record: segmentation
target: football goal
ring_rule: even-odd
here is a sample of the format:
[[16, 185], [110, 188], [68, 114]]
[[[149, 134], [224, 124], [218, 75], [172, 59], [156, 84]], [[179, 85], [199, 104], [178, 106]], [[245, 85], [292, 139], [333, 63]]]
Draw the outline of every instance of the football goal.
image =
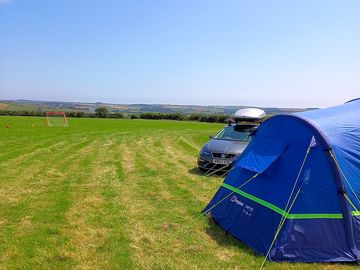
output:
[[63, 112], [46, 112], [46, 125], [49, 127], [60, 126], [67, 127], [68, 125], [67, 119], [65, 113]]

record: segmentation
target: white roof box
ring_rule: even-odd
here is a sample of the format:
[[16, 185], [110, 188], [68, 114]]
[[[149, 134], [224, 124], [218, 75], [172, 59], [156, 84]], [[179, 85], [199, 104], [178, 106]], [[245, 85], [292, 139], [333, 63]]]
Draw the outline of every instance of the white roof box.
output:
[[234, 113], [233, 117], [235, 121], [259, 121], [263, 119], [266, 115], [266, 114], [263, 110], [255, 108], [245, 108], [243, 109], [238, 110]]

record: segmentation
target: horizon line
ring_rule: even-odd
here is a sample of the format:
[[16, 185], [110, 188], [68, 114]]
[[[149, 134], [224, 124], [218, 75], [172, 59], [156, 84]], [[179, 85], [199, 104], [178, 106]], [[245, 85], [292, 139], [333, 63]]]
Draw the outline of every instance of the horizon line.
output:
[[267, 108], [292, 109], [315, 109], [320, 107], [296, 107], [268, 106], [246, 105], [235, 105], [213, 104], [202, 105], [198, 104], [186, 104], [164, 103], [115, 103], [99, 101], [88, 102], [86, 101], [73, 101], [53, 100], [31, 99], [0, 99], [0, 101], [5, 102], [27, 101], [36, 102], [46, 102], [67, 103], [74, 103], [93, 104], [102, 103], [100, 104], [117, 105], [162, 105], [183, 106], [188, 106], [209, 107], [246, 107]]

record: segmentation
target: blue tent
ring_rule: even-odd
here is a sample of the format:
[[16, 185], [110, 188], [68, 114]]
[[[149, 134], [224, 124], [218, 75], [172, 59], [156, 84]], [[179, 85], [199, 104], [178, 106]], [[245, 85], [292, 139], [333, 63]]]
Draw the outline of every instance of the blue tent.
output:
[[262, 123], [253, 135], [253, 139], [244, 152], [235, 163], [220, 188], [204, 210], [210, 212], [213, 219], [228, 233], [239, 239], [260, 254], [265, 255], [267, 259], [274, 261], [305, 262], [342, 262], [359, 261], [360, 257], [360, 106], [360, 98], [339, 106], [293, 114], [275, 116]]

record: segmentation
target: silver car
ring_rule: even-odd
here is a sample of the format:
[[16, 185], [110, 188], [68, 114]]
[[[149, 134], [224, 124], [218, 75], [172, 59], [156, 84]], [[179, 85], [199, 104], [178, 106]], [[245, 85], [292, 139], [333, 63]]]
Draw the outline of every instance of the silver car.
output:
[[226, 171], [230, 168], [232, 163], [246, 148], [251, 138], [251, 134], [260, 124], [262, 120], [266, 118], [266, 114], [263, 110], [256, 108], [245, 108], [236, 111], [232, 117], [232, 125], [231, 123], [218, 132], [214, 137], [210, 136], [210, 141], [203, 145], [198, 158], [198, 166], [200, 170], [209, 172], [211, 171], [215, 172]]
[[248, 144], [251, 138], [250, 134], [254, 131], [259, 124], [257, 123], [252, 123], [250, 124], [244, 124], [240, 125], [236, 124], [230, 124], [225, 127], [218, 132], [215, 136], [210, 136], [210, 141], [203, 145], [198, 158], [198, 166], [200, 170], [205, 171], [227, 171], [231, 167], [231, 163], [242, 153]]

